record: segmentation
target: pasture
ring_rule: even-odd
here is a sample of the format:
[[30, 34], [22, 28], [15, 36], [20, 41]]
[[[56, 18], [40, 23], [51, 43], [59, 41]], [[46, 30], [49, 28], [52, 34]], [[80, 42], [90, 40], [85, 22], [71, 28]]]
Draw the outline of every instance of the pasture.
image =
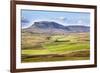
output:
[[41, 62], [56, 61], [72, 60], [89, 60], [90, 56], [90, 37], [89, 33], [85, 32], [86, 33], [75, 33], [59, 34], [34, 34], [26, 32], [22, 32], [21, 49], [21, 62]]

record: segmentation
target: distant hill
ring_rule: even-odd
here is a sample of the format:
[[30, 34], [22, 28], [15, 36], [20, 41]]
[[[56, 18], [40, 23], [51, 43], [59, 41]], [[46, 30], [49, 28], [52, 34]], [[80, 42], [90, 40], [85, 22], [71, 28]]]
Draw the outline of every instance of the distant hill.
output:
[[90, 31], [90, 27], [88, 26], [76, 25], [72, 26], [65, 26], [70, 29], [71, 32], [89, 32]]
[[28, 28], [22, 29], [22, 31], [34, 33], [41, 33], [54, 34], [61, 34], [64, 33], [62, 34], [73, 32], [89, 32], [90, 31], [90, 27], [86, 26], [75, 25], [71, 26], [65, 26], [56, 22], [44, 21], [40, 21], [38, 22], [34, 22], [34, 24]]

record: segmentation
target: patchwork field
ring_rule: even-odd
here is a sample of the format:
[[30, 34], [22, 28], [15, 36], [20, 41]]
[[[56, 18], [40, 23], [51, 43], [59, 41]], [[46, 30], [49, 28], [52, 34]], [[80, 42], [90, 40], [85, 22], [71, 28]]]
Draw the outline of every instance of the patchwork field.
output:
[[54, 35], [50, 34], [34, 34], [26, 32], [22, 32], [22, 39], [21, 43], [22, 41], [21, 48], [22, 48], [21, 53], [21, 61], [24, 62], [39, 62], [56, 61], [71, 60], [88, 60], [90, 57], [90, 40], [89, 36], [90, 37], [89, 33], [83, 32], [85, 33], [75, 33], [59, 34], [60, 35], [56, 34], [55, 35], [53, 34]]

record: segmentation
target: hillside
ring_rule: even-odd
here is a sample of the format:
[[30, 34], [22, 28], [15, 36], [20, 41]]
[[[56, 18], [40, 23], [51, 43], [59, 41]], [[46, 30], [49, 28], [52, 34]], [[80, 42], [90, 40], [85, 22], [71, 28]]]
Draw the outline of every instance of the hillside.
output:
[[90, 27], [86, 26], [81, 26], [83, 25], [79, 26], [81, 25], [66, 26], [63, 25], [56, 22], [45, 21], [41, 21], [39, 22], [34, 22], [34, 24], [28, 28], [24, 29], [22, 29], [23, 32], [27, 32], [36, 33], [41, 33], [54, 34], [63, 34], [73, 32], [89, 32], [90, 31]]

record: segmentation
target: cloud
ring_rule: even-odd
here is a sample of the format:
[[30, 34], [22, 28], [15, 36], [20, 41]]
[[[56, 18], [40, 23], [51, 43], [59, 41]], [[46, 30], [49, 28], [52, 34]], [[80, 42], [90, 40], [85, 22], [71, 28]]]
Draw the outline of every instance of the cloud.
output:
[[82, 24], [84, 22], [82, 20], [78, 20], [77, 22], [78, 24]]
[[30, 23], [30, 21], [24, 17], [23, 18], [22, 16], [21, 21], [22, 28], [26, 28], [29, 27]]
[[21, 20], [22, 23], [29, 23], [29, 19], [28, 21], [25, 17], [22, 17]]
[[64, 17], [58, 17], [57, 19], [64, 22], [65, 20], [66, 22], [66, 18]]
[[79, 25], [83, 25], [85, 23], [81, 20], [78, 20], [77, 23]]
[[64, 17], [60, 17], [57, 19], [64, 21], [67, 19]]

